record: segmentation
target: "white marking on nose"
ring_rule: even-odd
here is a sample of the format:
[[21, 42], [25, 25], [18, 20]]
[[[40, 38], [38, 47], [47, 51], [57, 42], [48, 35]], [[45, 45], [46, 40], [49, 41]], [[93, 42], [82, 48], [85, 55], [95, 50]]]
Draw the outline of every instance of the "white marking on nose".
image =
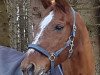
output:
[[[35, 38], [33, 42], [32, 43], [32, 44], [36, 44], [41, 36], [42, 36], [43, 32], [48, 25], [51, 21], [53, 19], [54, 13], [55, 12], [51, 11], [48, 16], [45, 17], [41, 22], [39, 26], [40, 27], [40, 31], [37, 33]], [[27, 55], [31, 54], [29, 53], [34, 53], [34, 49], [30, 49], [27, 51]]]
[[51, 11], [48, 16], [45, 17], [42, 21], [39, 26], [40, 26], [40, 29], [39, 33], [37, 33], [35, 38], [33, 42], [32, 43], [32, 44], [36, 44], [41, 36], [42, 36], [43, 32], [48, 25], [51, 21], [53, 19], [54, 13], [55, 12]]
[[27, 51], [27, 55], [31, 54], [29, 53], [34, 53], [35, 50], [34, 49], [30, 49]]

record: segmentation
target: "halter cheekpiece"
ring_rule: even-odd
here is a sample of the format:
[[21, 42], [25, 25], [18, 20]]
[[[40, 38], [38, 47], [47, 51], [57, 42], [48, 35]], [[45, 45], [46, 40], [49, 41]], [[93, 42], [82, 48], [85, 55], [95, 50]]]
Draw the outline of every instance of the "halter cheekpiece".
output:
[[[70, 47], [70, 49], [68, 51], [68, 58], [70, 58], [72, 56], [73, 52], [74, 42], [74, 38], [76, 34], [77, 27], [76, 26], [76, 13], [72, 7], [71, 6], [71, 10], [73, 15], [73, 26], [72, 31], [69, 37], [67, 42], [66, 42], [64, 47], [60, 49], [55, 52], [51, 53], [47, 52], [49, 51], [35, 44], [31, 44], [27, 47], [30, 49], [34, 49], [39, 52], [46, 56], [46, 58], [47, 56], [51, 63], [50, 71], [50, 75], [53, 75], [55, 67], [54, 68], [55, 64], [55, 58], [56, 58], [60, 55], [63, 50], [64, 52], [64, 49], [68, 48], [66, 47]], [[59, 66], [59, 65], [58, 64], [58, 66]], [[62, 73], [62, 75], [63, 75], [63, 74]]]

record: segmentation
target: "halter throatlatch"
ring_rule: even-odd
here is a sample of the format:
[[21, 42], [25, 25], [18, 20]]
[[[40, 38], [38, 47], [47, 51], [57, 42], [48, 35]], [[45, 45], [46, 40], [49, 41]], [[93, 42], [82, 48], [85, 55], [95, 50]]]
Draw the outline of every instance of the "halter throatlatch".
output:
[[[72, 7], [71, 8], [73, 16], [73, 28], [70, 36], [67, 42], [66, 42], [64, 47], [60, 49], [55, 52], [51, 53], [47, 52], [49, 51], [35, 44], [31, 44], [27, 47], [30, 49], [34, 49], [39, 52], [46, 56], [46, 58], [47, 56], [51, 63], [50, 74], [51, 75], [53, 75], [55, 67], [55, 59], [59, 56], [62, 51], [64, 51], [67, 47], [71, 47], [70, 48], [68, 51], [68, 58], [70, 58], [72, 56], [73, 52], [74, 42], [74, 38], [76, 34], [76, 28], [77, 30], [76, 26], [75, 21], [76, 23], [76, 13]], [[63, 75], [63, 74], [62, 73], [62, 75]]]

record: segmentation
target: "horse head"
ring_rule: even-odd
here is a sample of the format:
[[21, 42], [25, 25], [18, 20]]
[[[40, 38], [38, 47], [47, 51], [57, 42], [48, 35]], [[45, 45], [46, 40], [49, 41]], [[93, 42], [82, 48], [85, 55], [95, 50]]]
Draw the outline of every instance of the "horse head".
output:
[[75, 37], [76, 33], [76, 27], [75, 23], [76, 17], [75, 19], [76, 14], [75, 12], [65, 0], [55, 0], [55, 3], [54, 1], [46, 0], [41, 0], [41, 1], [43, 5], [46, 10], [44, 13], [44, 17], [43, 18], [39, 24], [40, 25], [35, 26], [34, 29], [34, 38], [32, 44], [29, 45], [29, 49], [26, 53], [26, 56], [22, 62], [21, 65], [22, 70], [28, 72], [27, 70], [29, 70], [30, 66], [34, 69], [33, 71], [34, 75], [44, 75], [50, 70], [54, 68], [58, 65], [63, 63], [66, 59], [71, 57], [72, 55], [73, 57], [73, 52], [74, 42], [75, 38], [79, 39], [79, 38]]

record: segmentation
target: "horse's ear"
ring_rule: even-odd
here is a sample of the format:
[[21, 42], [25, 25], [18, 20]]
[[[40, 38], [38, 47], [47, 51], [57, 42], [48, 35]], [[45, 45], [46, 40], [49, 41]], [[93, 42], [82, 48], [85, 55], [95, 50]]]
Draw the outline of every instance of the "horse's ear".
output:
[[42, 3], [45, 9], [46, 9], [52, 5], [51, 1], [49, 0], [41, 0]]
[[56, 6], [60, 8], [61, 10], [62, 8], [62, 12], [63, 10], [66, 14], [67, 9], [68, 11], [70, 7], [69, 3], [65, 0], [55, 0]]

